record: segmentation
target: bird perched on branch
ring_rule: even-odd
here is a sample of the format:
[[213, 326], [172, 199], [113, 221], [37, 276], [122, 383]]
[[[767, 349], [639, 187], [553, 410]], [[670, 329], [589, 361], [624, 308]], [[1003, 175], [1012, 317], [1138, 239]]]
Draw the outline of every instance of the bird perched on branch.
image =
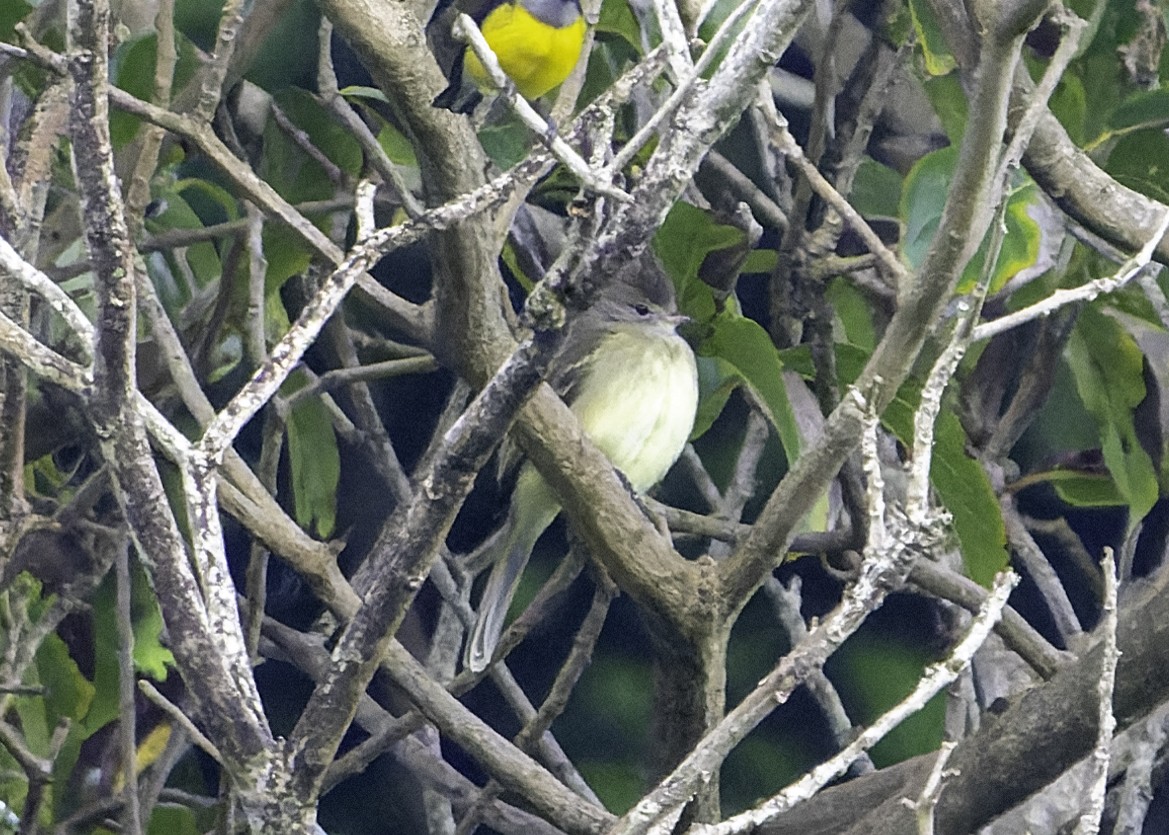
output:
[[[676, 329], [687, 318], [676, 313], [673, 284], [649, 254], [644, 257], [631, 281], [613, 282], [593, 305], [570, 322], [564, 343], [552, 364], [547, 381], [568, 404], [585, 433], [638, 493], [649, 489], [662, 479], [681, 453], [694, 424], [698, 400], [698, 382], [694, 353]], [[549, 527], [561, 510], [558, 498], [531, 463], [522, 463], [504, 526], [488, 547], [493, 564], [464, 657], [466, 666], [477, 673], [490, 663], [521, 575], [541, 534]]]
[[530, 100], [538, 99], [562, 83], [572, 71], [580, 56], [586, 33], [586, 26], [578, 0], [440, 0], [426, 28], [428, 42], [450, 84], [432, 103], [459, 113], [471, 113], [482, 98], [481, 90], [492, 88], [490, 77], [473, 50], [453, 37], [452, 27], [459, 12], [466, 14], [475, 21], [506, 74], [512, 79], [521, 95]]

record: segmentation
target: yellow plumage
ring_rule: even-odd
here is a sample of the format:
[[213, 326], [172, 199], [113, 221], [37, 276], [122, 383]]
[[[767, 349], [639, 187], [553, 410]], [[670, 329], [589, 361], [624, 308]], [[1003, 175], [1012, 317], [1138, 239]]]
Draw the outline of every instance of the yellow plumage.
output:
[[[529, 99], [537, 99], [561, 84], [573, 70], [579, 58], [584, 39], [586, 26], [582, 16], [569, 25], [558, 28], [541, 21], [518, 4], [503, 3], [488, 14], [480, 26], [484, 38], [497, 56], [504, 71], [513, 81], [521, 95]], [[479, 87], [490, 87], [490, 80], [484, 68], [473, 51], [467, 50], [464, 67], [469, 76]]]
[[469, 47], [453, 38], [452, 27], [459, 13], [467, 14], [476, 22], [503, 69], [526, 99], [536, 100], [559, 86], [570, 74], [580, 58], [587, 30], [578, 0], [440, 0], [427, 26], [428, 42], [450, 83], [434, 100], [434, 105], [460, 113], [471, 113], [485, 92], [496, 92], [492, 82], [479, 59]]

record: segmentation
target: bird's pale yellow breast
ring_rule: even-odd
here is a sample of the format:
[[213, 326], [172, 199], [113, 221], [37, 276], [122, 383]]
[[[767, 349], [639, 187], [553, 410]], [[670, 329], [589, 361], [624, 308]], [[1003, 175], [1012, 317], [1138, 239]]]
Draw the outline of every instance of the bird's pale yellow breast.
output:
[[572, 407], [587, 434], [638, 491], [645, 491], [661, 480], [680, 454], [693, 427], [698, 398], [697, 370], [692, 351], [681, 337], [664, 328], [648, 332], [641, 328], [619, 328], [604, 337], [603, 347], [594, 354]]

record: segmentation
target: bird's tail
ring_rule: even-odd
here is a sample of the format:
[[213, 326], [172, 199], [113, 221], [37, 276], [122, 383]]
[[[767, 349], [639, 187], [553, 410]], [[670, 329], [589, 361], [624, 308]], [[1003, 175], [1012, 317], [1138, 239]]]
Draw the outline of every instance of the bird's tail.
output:
[[520, 471], [512, 497], [506, 527], [492, 549], [497, 553], [480, 603], [475, 624], [465, 650], [464, 665], [474, 672], [479, 673], [488, 666], [496, 649], [508, 610], [536, 542], [557, 516], [560, 508], [556, 498], [536, 470], [529, 464], [525, 464]]
[[500, 638], [506, 616], [531, 552], [531, 547], [525, 547], [526, 543], [512, 541], [512, 536], [505, 541], [507, 552], [494, 563], [480, 602], [473, 630], [466, 646], [464, 665], [476, 674], [485, 669], [492, 659]]

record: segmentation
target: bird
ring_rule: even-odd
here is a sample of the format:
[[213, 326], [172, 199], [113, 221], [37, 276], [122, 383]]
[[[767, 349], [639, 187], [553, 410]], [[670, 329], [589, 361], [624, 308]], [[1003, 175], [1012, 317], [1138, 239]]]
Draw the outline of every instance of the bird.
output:
[[[612, 285], [594, 305], [570, 321], [563, 346], [551, 363], [548, 380], [579, 421], [585, 434], [606, 456], [636, 492], [644, 492], [659, 482], [679, 457], [694, 426], [699, 394], [695, 354], [676, 328], [688, 319], [676, 313], [672, 287], [664, 272], [647, 282], [651, 292], [625, 282]], [[512, 598], [537, 540], [561, 512], [560, 501], [530, 461], [520, 465], [505, 524], [487, 546], [492, 566], [465, 649], [464, 666], [479, 673], [491, 663]]]
[[522, 96], [530, 100], [538, 99], [562, 83], [577, 65], [583, 46], [587, 27], [578, 0], [440, 0], [426, 27], [428, 42], [450, 84], [433, 101], [434, 106], [464, 114], [471, 113], [482, 98], [481, 90], [492, 88], [490, 77], [475, 53], [453, 37], [451, 29], [458, 13], [468, 14], [478, 25], [486, 41]]

